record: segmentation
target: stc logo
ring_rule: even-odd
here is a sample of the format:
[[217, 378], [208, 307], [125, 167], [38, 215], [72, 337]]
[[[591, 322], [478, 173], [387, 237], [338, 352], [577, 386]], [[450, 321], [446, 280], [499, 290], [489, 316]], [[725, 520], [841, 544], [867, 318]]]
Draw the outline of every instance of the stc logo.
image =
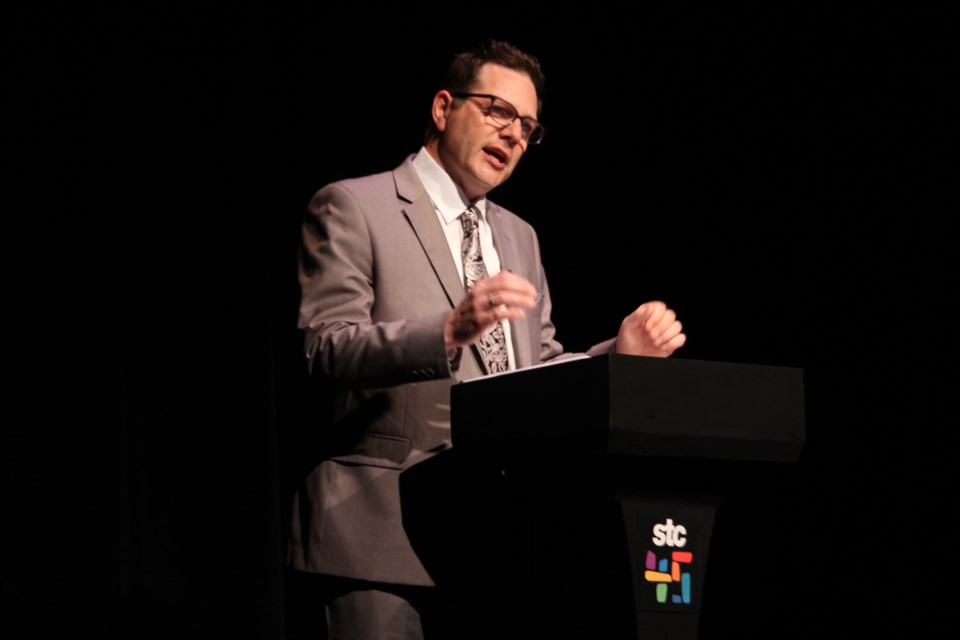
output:
[[665, 523], [654, 525], [652, 529], [653, 535], [651, 539], [654, 545], [663, 549], [662, 558], [652, 550], [647, 551], [646, 556], [644, 577], [647, 582], [656, 583], [656, 599], [658, 603], [691, 604], [691, 579], [690, 566], [693, 560], [692, 552], [681, 550], [687, 543], [687, 530], [682, 524], [674, 524], [672, 518], [667, 518]]

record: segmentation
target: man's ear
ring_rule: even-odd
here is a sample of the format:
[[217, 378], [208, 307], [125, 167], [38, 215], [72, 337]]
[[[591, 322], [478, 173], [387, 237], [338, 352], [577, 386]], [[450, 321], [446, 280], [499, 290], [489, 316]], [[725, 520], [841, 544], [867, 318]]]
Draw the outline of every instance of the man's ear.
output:
[[442, 132], [445, 130], [448, 117], [450, 112], [452, 111], [454, 98], [447, 90], [441, 90], [434, 96], [431, 113], [434, 124], [438, 132]]

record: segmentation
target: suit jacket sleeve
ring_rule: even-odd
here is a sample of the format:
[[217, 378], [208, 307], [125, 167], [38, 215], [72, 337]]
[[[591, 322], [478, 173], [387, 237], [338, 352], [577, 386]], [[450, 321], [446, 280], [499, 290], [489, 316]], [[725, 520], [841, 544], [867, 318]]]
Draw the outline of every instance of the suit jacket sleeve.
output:
[[[417, 282], [410, 282], [410, 290], [377, 290], [377, 295], [394, 297], [394, 303], [376, 298], [374, 291], [378, 265], [374, 255], [380, 245], [388, 247], [390, 233], [401, 233], [403, 229], [391, 229], [389, 220], [384, 220], [383, 204], [365, 196], [363, 190], [351, 189], [349, 184], [335, 183], [319, 191], [310, 202], [304, 221], [299, 252], [299, 276], [301, 295], [299, 326], [304, 331], [306, 352], [311, 372], [323, 374], [345, 385], [358, 387], [385, 386], [451, 376], [443, 339], [443, 327], [450, 303], [422, 297], [418, 305]], [[393, 264], [398, 270], [405, 261], [397, 257]], [[401, 238], [393, 237], [394, 245], [402, 244]]]

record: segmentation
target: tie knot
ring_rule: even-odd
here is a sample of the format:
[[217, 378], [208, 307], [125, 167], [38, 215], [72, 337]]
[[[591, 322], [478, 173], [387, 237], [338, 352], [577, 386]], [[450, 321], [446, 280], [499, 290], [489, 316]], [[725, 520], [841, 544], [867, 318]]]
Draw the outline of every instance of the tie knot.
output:
[[478, 222], [479, 212], [475, 206], [471, 206], [464, 211], [461, 215], [461, 223], [464, 230], [465, 234], [470, 235], [478, 228]]

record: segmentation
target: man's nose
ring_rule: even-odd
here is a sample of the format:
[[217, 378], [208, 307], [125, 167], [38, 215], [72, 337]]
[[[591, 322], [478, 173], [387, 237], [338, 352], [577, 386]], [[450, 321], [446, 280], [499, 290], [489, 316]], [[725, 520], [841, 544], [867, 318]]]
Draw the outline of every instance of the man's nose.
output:
[[519, 142], [522, 138], [522, 120], [518, 117], [511, 123], [505, 126], [501, 131], [501, 135], [510, 139], [515, 142]]

